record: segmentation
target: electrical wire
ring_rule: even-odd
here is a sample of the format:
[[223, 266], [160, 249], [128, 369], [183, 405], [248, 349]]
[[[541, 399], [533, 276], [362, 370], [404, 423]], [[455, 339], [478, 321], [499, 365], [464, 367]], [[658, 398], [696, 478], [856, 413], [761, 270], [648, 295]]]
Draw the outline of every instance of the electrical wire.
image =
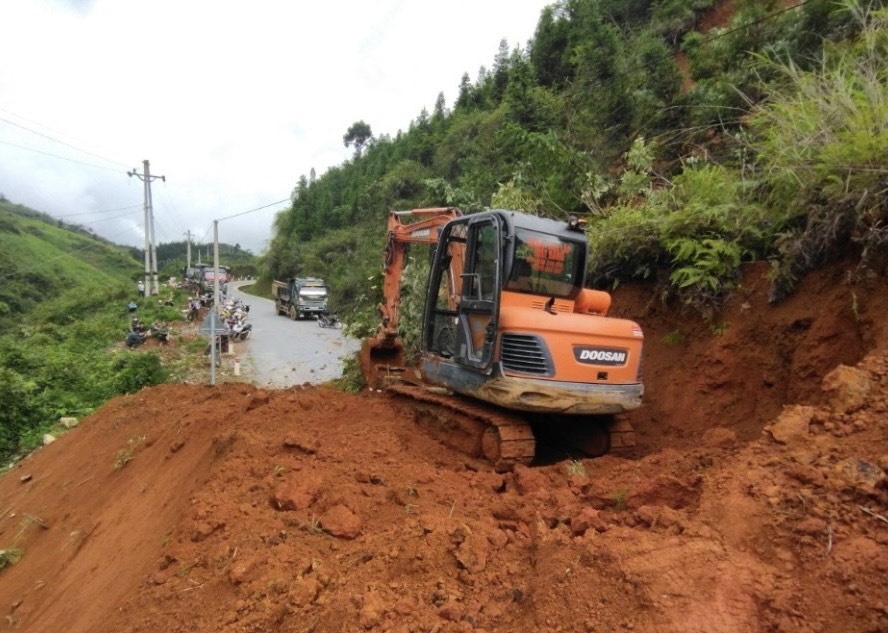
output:
[[77, 224], [87, 225], [96, 224], [98, 223], [132, 216], [136, 214], [136, 212], [129, 212], [121, 215], [102, 218], [94, 220], [83, 222]]
[[6, 141], [0, 140], [0, 144], [2, 144], [18, 148], [24, 150], [75, 163], [87, 166], [110, 171], [119, 172], [118, 169], [102, 165], [97, 165], [93, 163], [89, 163], [75, 159], [28, 147]]
[[172, 212], [168, 214], [176, 228], [181, 234], [185, 234], [187, 232], [178, 220], [178, 213], [167, 185], [166, 180], [162, 181], [164, 186], [160, 189], [162, 197], [164, 198], [171, 211]]
[[55, 216], [57, 219], [86, 215], [93, 215], [105, 213], [109, 213], [121, 211], [138, 208], [142, 208], [143, 207], [142, 203], [137, 205], [132, 205], [125, 207], [96, 211], [85, 212]]
[[290, 202], [290, 197], [284, 199], [261, 206], [253, 209], [217, 219], [216, 222], [226, 220], [245, 215], [276, 205], [281, 204], [285, 202]]
[[8, 124], [49, 140], [101, 160], [114, 164], [125, 167], [122, 163], [99, 155], [76, 146], [49, 135], [40, 132], [23, 125], [19, 124], [4, 117], [0, 117], [0, 120]]
[[710, 38], [704, 38], [703, 43], [708, 43], [722, 37], [729, 35], [733, 33], [750, 27], [776, 17], [782, 14], [799, 8], [814, 0], [803, 0], [794, 5], [785, 7], [782, 9], [767, 15], [724, 32], [720, 32]]

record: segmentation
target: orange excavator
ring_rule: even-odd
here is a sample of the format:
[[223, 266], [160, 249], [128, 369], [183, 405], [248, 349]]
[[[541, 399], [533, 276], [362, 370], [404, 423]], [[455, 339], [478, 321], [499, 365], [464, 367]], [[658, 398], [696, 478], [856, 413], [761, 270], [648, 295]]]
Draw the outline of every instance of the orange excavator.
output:
[[[536, 449], [535, 432], [555, 431], [589, 456], [634, 446], [634, 434], [627, 422], [614, 416], [640, 406], [644, 388], [641, 377], [643, 332], [633, 321], [606, 316], [612, 300], [608, 293], [584, 287], [587, 246], [583, 225], [579, 220], [559, 221], [507, 210], [494, 210], [464, 215], [454, 207], [390, 212], [384, 262], [384, 303], [380, 306], [382, 321], [374, 336], [364, 342], [359, 359], [367, 385], [409, 398], [417, 419], [428, 419], [450, 445], [491, 461], [501, 470], [533, 461]], [[419, 359], [406, 359], [400, 335], [400, 282], [410, 244], [434, 244], [422, 325]]]

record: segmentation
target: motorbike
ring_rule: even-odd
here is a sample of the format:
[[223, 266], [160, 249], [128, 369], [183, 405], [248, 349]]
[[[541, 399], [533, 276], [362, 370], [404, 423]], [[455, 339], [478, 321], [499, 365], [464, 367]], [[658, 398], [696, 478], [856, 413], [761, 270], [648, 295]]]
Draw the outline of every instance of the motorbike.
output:
[[127, 347], [132, 348], [140, 346], [146, 340], [147, 336], [143, 333], [136, 331], [130, 330], [125, 339], [125, 343]]
[[236, 320], [229, 321], [229, 330], [232, 340], [237, 340], [242, 341], [247, 339], [252, 329], [252, 324]]
[[149, 334], [147, 329], [143, 322], [139, 318], [134, 316], [131, 321], [129, 330], [125, 339], [127, 347], [132, 348], [140, 346], [148, 338]]
[[342, 323], [337, 314], [333, 313], [320, 312], [318, 315], [317, 320], [319, 327], [341, 329], [342, 327]]
[[[217, 367], [220, 367], [222, 363], [222, 354], [229, 352], [229, 342], [230, 338], [229, 335], [220, 332], [215, 335], [215, 363]], [[205, 355], [211, 356], [213, 352], [213, 345], [208, 343], [205, 349]]]
[[250, 306], [244, 303], [240, 300], [227, 300], [223, 305], [220, 314], [224, 319], [234, 318], [240, 321], [245, 321], [250, 310]]
[[155, 338], [161, 343], [167, 343], [169, 339], [169, 335], [168, 330], [165, 329], [156, 324], [152, 324], [150, 328], [150, 335]]

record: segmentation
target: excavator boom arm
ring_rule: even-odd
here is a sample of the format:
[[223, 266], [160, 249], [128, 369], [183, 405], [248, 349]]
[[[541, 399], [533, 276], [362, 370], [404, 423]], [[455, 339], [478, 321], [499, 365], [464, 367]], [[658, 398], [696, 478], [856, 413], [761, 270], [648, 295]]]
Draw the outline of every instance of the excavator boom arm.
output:
[[413, 244], [436, 244], [440, 231], [448, 222], [462, 215], [459, 209], [452, 207], [415, 209], [406, 211], [393, 211], [389, 214], [388, 223], [387, 241], [384, 254], [384, 302], [380, 307], [382, 315], [382, 324], [377, 338], [391, 342], [398, 336], [400, 317], [400, 286], [408, 245]]

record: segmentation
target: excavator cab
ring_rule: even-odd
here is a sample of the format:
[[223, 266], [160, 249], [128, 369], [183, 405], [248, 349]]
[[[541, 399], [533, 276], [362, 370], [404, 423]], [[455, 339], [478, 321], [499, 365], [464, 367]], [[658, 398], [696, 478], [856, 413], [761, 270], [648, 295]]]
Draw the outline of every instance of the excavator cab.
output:
[[502, 222], [496, 215], [480, 214], [452, 221], [442, 230], [432, 269], [427, 300], [424, 333], [424, 350], [439, 354], [476, 371], [490, 370], [494, 358], [501, 282], [501, 260]]
[[633, 409], [639, 405], [643, 387], [640, 379], [641, 329], [632, 322], [605, 317], [610, 302], [607, 293], [583, 288], [588, 241], [579, 225], [502, 210], [493, 210], [453, 219], [441, 230], [431, 269], [422, 336], [422, 380], [515, 411], [578, 414], [611, 414]]

